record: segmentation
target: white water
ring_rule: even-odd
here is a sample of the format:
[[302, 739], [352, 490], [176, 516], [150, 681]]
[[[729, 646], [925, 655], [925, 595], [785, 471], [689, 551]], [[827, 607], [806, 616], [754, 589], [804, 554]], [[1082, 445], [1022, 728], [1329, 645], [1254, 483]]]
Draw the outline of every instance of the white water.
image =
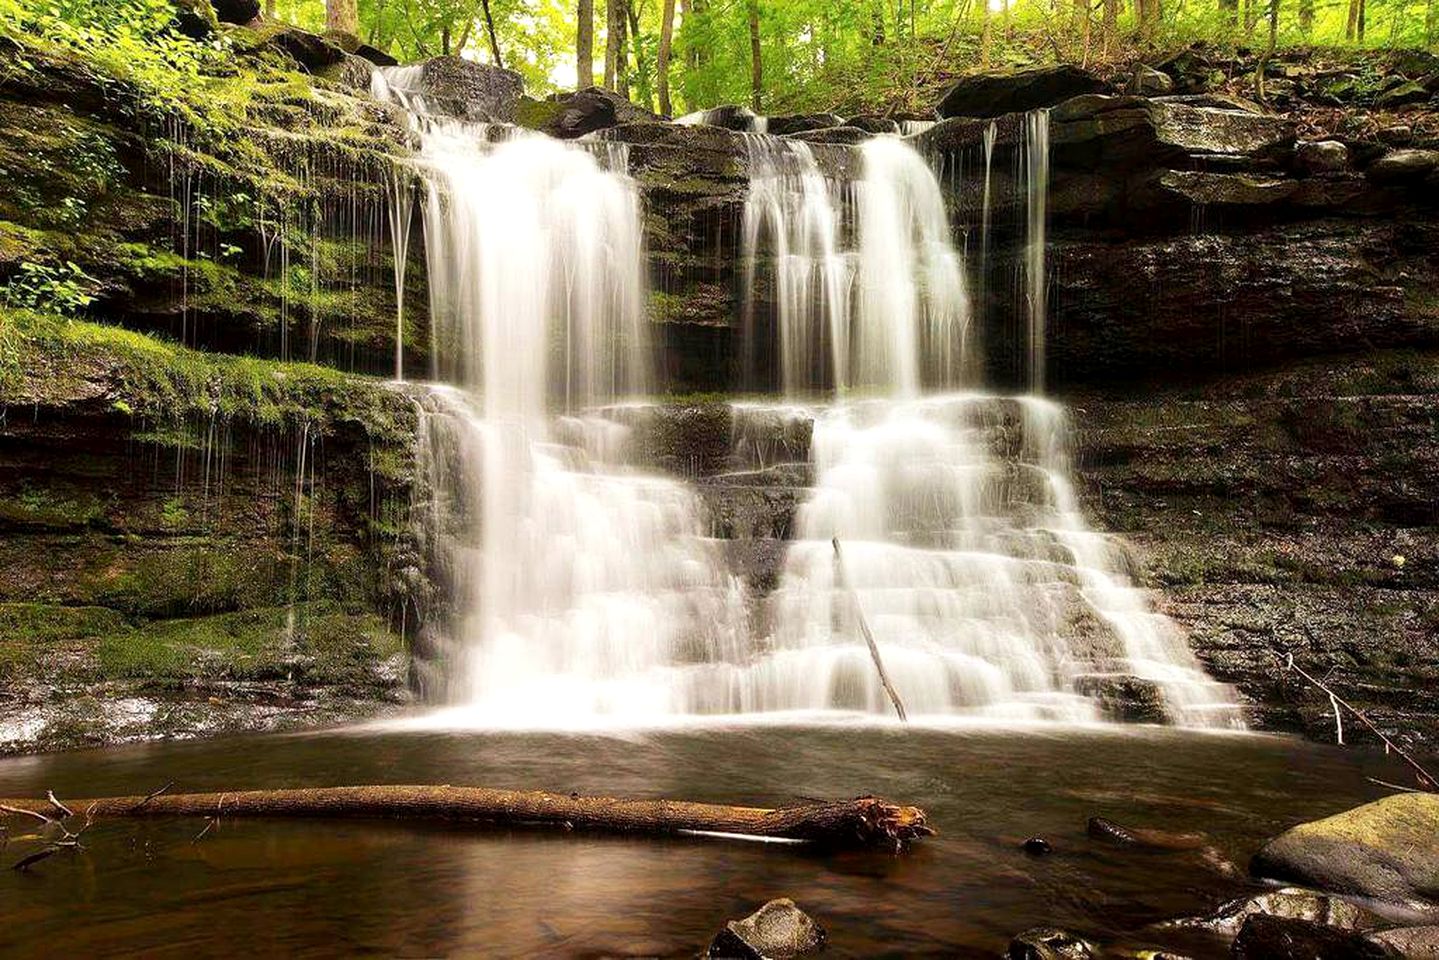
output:
[[602, 157], [588, 148], [510, 130], [435, 118], [426, 113], [423, 99], [402, 89], [419, 77], [402, 69], [378, 72], [377, 92], [407, 106], [421, 143], [419, 163], [430, 294], [434, 379], [450, 384], [419, 391], [424, 502], [419, 534], [448, 598], [450, 614], [430, 641], [444, 660], [436, 690], [479, 720], [552, 724], [598, 714], [636, 717], [701, 709], [705, 685], [691, 680], [709, 662], [734, 659], [745, 632], [744, 597], [702, 531], [697, 497], [677, 481], [642, 474], [626, 466], [627, 427], [584, 411], [645, 390], [650, 366], [638, 192], [623, 170], [624, 155], [610, 147]]
[[1049, 170], [1049, 115], [1047, 110], [1041, 109], [1027, 113], [1025, 120], [1025, 146], [1022, 156], [1027, 189], [1026, 198], [1027, 230], [1025, 264], [1025, 294], [1029, 379], [1031, 393], [1038, 395], [1044, 393], [1046, 378], [1047, 271], [1046, 267]]
[[967, 369], [966, 340], [970, 320], [961, 259], [951, 242], [940, 187], [920, 155], [896, 137], [875, 137], [860, 147], [864, 176], [848, 186], [825, 178], [810, 144], [753, 133], [745, 138], [751, 183], [742, 228], [743, 316], [746, 358], [752, 382], [756, 375], [753, 362], [769, 339], [757, 320], [761, 260], [772, 281], [774, 340], [778, 345], [780, 387], [789, 396], [804, 396], [829, 387], [842, 394], [854, 388], [893, 390], [912, 397], [923, 388], [956, 386]]
[[[757, 288], [764, 270], [772, 271], [780, 377], [788, 395], [869, 393], [817, 408], [737, 410], [741, 431], [746, 417], [813, 418], [814, 492], [799, 512], [780, 587], [757, 609], [704, 531], [703, 510], [690, 487], [631, 468], [629, 416], [612, 404], [647, 388], [648, 360], [639, 201], [621, 150], [601, 144], [565, 144], [500, 128], [435, 119], [414, 90], [416, 72], [378, 71], [375, 92], [407, 107], [422, 146], [418, 162], [431, 304], [434, 386], [413, 392], [421, 412], [423, 495], [417, 533], [447, 602], [425, 617], [442, 664], [433, 686], [468, 724], [579, 727], [601, 718], [640, 723], [671, 716], [841, 710], [882, 715], [888, 710], [857, 627], [860, 610], [872, 625], [894, 682], [915, 716], [1093, 720], [1100, 714], [1087, 685], [1105, 674], [1153, 680], [1171, 720], [1208, 726], [1232, 719], [1227, 692], [1204, 678], [1175, 628], [1125, 578], [1123, 546], [1084, 527], [1068, 476], [1062, 410], [1041, 400], [925, 393], [963, 386], [973, 367], [963, 263], [952, 245], [939, 186], [920, 156], [896, 137], [873, 138], [860, 149], [864, 175], [848, 186], [827, 180], [810, 146], [754, 134], [747, 139], [752, 180], [744, 227], [747, 329], [758, 335]], [[844, 540], [849, 590], [838, 588], [830, 539]]]

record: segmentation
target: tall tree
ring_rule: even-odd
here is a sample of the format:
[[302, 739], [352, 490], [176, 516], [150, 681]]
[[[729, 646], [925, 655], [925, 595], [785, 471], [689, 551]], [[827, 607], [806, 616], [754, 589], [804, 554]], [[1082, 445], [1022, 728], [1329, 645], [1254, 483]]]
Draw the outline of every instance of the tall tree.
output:
[[327, 29], [353, 36], [359, 36], [359, 20], [356, 0], [326, 0], [326, 21]]
[[[760, 19], [758, 0], [747, 0], [747, 7], [751, 62], [751, 99], [753, 111], [758, 114], [763, 113], [763, 76]], [[880, 23], [882, 28], [882, 17]]]
[[1298, 7], [1298, 14], [1301, 31], [1304, 37], [1308, 38], [1312, 36], [1315, 16], [1314, 0], [1299, 0]]
[[[663, 115], [672, 117], [673, 111], [670, 95], [668, 74], [672, 50], [675, 7], [675, 0], [663, 0], [661, 30], [657, 58], [656, 73], [660, 110]], [[1437, 0], [1431, 0], [1431, 9], [1433, 4]]]
[[648, 67], [645, 58], [644, 44], [641, 29], [642, 0], [631, 0], [627, 4], [629, 36], [634, 56], [634, 77], [638, 102], [647, 109], [653, 110], [653, 94]]
[[[486, 24], [489, 42], [495, 66], [504, 67], [497, 38], [494, 22], [491, 12], [489, 0], [482, 0], [483, 13]], [[468, 34], [469, 26], [466, 26], [466, 40]], [[463, 42], [460, 49], [461, 53], [463, 49]], [[474, 23], [471, 18], [470, 24]]]
[[605, 86], [627, 97], [629, 76], [627, 50], [627, 0], [606, 0], [606, 39]]
[[577, 25], [576, 29], [577, 89], [584, 89], [593, 85], [594, 72], [593, 61], [593, 21], [594, 17], [593, 0], [577, 0]]

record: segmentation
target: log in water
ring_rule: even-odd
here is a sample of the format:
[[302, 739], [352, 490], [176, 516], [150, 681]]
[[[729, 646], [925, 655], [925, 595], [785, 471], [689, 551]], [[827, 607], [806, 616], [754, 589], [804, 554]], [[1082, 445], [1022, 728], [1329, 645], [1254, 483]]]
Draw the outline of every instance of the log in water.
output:
[[91, 818], [184, 816], [421, 819], [483, 822], [516, 826], [529, 825], [649, 834], [700, 832], [809, 841], [838, 846], [861, 846], [880, 843], [897, 844], [934, 834], [923, 810], [868, 796], [842, 801], [813, 801], [772, 809], [665, 800], [630, 799], [442, 785], [371, 785], [121, 797], [68, 801], [64, 810], [52, 799], [2, 800], [0, 806], [14, 814], [38, 815], [54, 819], [69, 815]]

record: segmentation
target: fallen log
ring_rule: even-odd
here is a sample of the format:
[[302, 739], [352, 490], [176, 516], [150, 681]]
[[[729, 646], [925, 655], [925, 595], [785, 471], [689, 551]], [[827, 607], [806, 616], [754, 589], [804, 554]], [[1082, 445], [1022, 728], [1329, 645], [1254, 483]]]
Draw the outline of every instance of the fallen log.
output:
[[[68, 806], [89, 820], [123, 817], [239, 817], [421, 819], [482, 822], [507, 826], [543, 826], [645, 834], [712, 833], [808, 841], [839, 846], [899, 844], [934, 833], [921, 809], [867, 796], [845, 801], [813, 801], [772, 809], [665, 800], [624, 799], [472, 787], [417, 785], [375, 785], [190, 794], [151, 794], [145, 797], [118, 797], [69, 801]], [[56, 820], [57, 807], [48, 799], [0, 800], [0, 811]]]

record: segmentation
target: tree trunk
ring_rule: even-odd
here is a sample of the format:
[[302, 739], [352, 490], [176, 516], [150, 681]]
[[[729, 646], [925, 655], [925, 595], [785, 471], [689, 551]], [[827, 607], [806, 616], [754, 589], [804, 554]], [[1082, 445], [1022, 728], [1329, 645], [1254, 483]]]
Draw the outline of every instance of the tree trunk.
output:
[[747, 7], [751, 61], [751, 105], [756, 114], [762, 114], [763, 71], [760, 26], [760, 15], [758, 0], [748, 0]]
[[1315, 11], [1314, 6], [1314, 0], [1299, 0], [1298, 9], [1298, 15], [1301, 32], [1306, 39], [1312, 36]]
[[653, 110], [653, 91], [649, 72], [644, 60], [638, 4], [633, 0], [627, 3], [628, 9], [629, 38], [634, 58], [634, 75], [636, 91], [639, 104], [649, 110]]
[[494, 23], [491, 12], [489, 0], [482, 0], [482, 7], [488, 35], [489, 42], [495, 66], [503, 68], [503, 64]]
[[355, 37], [359, 37], [359, 20], [356, 0], [326, 0], [327, 29]]
[[584, 89], [593, 85], [593, 0], [577, 0], [576, 51], [577, 69], [576, 82], [577, 89]]
[[1117, 44], [1119, 5], [1117, 0], [1103, 0], [1103, 16], [1104, 48], [1106, 53], [1112, 52]]
[[[125, 797], [70, 801], [68, 810], [83, 818], [146, 817], [259, 817], [425, 819], [487, 822], [509, 826], [532, 825], [652, 834], [695, 831], [812, 841], [849, 846], [879, 843], [891, 845], [933, 834], [923, 811], [867, 796], [847, 801], [811, 801], [776, 809], [728, 806], [680, 801], [624, 799], [466, 787], [380, 785]], [[68, 814], [48, 800], [0, 800], [0, 810], [57, 820]]]
[[660, 112], [668, 118], [674, 114], [670, 97], [668, 72], [672, 53], [675, 0], [663, 0], [661, 32], [657, 57], [656, 78], [659, 100]]
[[1353, 41], [1356, 37], [1358, 27], [1359, 11], [1361, 0], [1349, 0], [1346, 27], [1346, 40]]
[[1439, 0], [1428, 0], [1426, 15], [1426, 41], [1429, 46], [1439, 45]]
[[618, 91], [624, 71], [625, 49], [625, 25], [624, 0], [606, 0], [606, 11], [605, 79], [603, 84], [607, 89]]

